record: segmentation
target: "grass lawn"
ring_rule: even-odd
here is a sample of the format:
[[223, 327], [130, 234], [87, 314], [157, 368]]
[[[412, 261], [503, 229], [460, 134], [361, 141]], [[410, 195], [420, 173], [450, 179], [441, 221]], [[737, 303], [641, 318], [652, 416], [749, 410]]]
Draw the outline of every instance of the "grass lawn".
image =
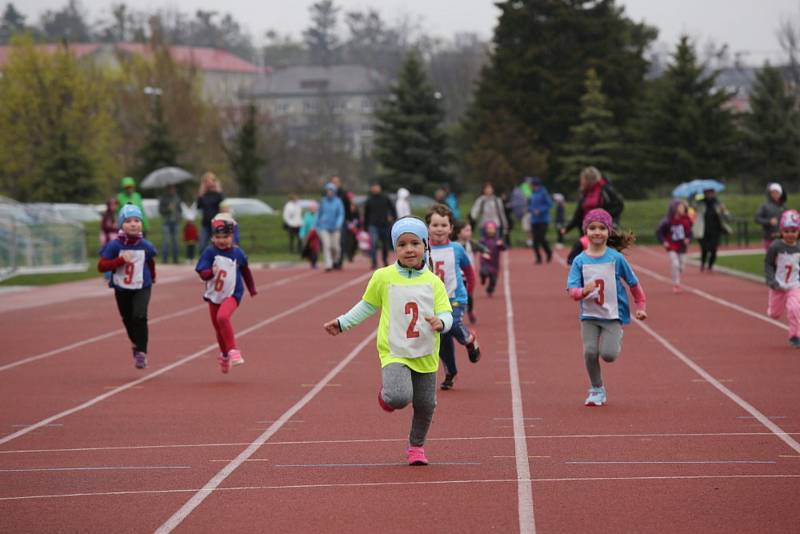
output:
[[753, 254], [725, 256], [718, 256], [716, 263], [721, 266], [759, 276], [764, 276], [764, 253], [760, 252]]
[[97, 271], [93, 262], [86, 271], [79, 272], [50, 273], [21, 275], [0, 281], [0, 286], [15, 286], [19, 285], [28, 286], [42, 286], [82, 280], [99, 277], [100, 275]]

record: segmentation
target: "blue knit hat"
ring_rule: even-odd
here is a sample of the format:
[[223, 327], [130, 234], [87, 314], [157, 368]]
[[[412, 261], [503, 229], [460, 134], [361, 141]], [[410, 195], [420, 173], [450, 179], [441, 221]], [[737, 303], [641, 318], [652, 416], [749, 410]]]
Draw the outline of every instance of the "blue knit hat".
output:
[[143, 220], [143, 214], [141, 210], [138, 206], [129, 203], [122, 207], [119, 213], [118, 220], [118, 225], [120, 228], [126, 219], [134, 217], [139, 219], [140, 221]]
[[393, 248], [396, 248], [397, 242], [400, 236], [405, 233], [411, 233], [419, 237], [423, 242], [427, 243], [428, 237], [428, 231], [427, 227], [423, 221], [415, 217], [403, 217], [394, 223], [391, 230], [391, 238]]

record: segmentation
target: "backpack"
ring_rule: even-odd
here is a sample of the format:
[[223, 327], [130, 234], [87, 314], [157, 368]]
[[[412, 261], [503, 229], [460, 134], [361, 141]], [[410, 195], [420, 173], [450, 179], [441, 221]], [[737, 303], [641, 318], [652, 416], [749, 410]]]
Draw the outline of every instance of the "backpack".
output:
[[624, 209], [624, 200], [622, 196], [609, 182], [603, 185], [601, 192], [602, 208], [604, 209], [611, 215], [613, 220], [617, 221], [620, 217]]

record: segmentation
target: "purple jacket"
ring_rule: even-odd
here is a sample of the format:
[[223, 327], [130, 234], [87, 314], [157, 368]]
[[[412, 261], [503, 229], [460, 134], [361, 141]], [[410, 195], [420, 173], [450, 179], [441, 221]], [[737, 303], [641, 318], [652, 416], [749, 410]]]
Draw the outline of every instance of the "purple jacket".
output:
[[485, 237], [480, 240], [480, 244], [487, 248], [490, 258], [488, 259], [481, 255], [481, 264], [480, 271], [483, 273], [489, 273], [497, 275], [499, 271], [500, 255], [501, 251], [506, 250], [506, 246], [504, 242], [496, 237], [491, 238]]

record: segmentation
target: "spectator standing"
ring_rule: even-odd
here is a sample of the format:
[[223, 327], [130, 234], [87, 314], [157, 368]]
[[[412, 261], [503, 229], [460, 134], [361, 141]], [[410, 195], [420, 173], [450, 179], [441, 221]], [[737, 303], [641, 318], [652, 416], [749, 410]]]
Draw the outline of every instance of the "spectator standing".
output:
[[483, 185], [482, 194], [475, 201], [470, 211], [470, 216], [473, 227], [478, 224], [482, 232], [486, 222], [491, 221], [497, 225], [497, 235], [498, 239], [503, 239], [509, 227], [502, 200], [494, 194], [494, 188], [492, 184], [488, 182]]
[[303, 216], [301, 207], [296, 194], [290, 193], [288, 196], [288, 200], [284, 206], [282, 214], [283, 220], [283, 226], [287, 233], [290, 253], [296, 252], [301, 253], [301, 242], [299, 234], [300, 229], [303, 224]]
[[542, 264], [542, 259], [540, 249], [543, 249], [546, 255], [546, 260], [549, 264], [552, 258], [552, 252], [547, 237], [547, 232], [550, 220], [550, 210], [553, 205], [552, 200], [548, 191], [539, 178], [533, 178], [531, 182], [532, 193], [528, 201], [528, 211], [530, 215], [530, 221], [533, 240], [533, 249], [536, 259], [536, 264]]
[[719, 201], [716, 196], [716, 191], [712, 189], [703, 191], [703, 199], [697, 204], [695, 221], [693, 227], [693, 235], [699, 241], [701, 248], [701, 270], [711, 272], [716, 258], [721, 236], [731, 234], [732, 230], [728, 224], [729, 212]]
[[607, 211], [612, 217], [613, 223], [617, 226], [624, 206], [623, 200], [597, 168], [591, 166], [585, 168], [581, 171], [579, 188], [580, 198], [576, 205], [575, 211], [571, 220], [561, 232], [563, 234], [569, 233], [574, 228], [581, 229], [584, 215], [594, 209], [601, 208]]
[[755, 216], [755, 221], [762, 226], [763, 232], [763, 241], [765, 249], [768, 249], [773, 240], [780, 237], [779, 222], [783, 213], [787, 210], [786, 206], [787, 196], [784, 188], [778, 183], [769, 183], [766, 193], [767, 197], [765, 203], [760, 206]]
[[325, 271], [329, 272], [334, 269], [341, 269], [341, 232], [345, 218], [343, 201], [337, 196], [337, 188], [332, 181], [325, 185], [325, 195], [321, 198], [315, 222], [316, 229], [322, 243], [322, 247], [325, 258]]
[[137, 206], [141, 212], [142, 233], [145, 237], [149, 229], [149, 222], [145, 213], [140, 193], [135, 191], [136, 183], [132, 177], [124, 177], [121, 181], [121, 186], [122, 190], [117, 194], [117, 217], [125, 205], [130, 204]]
[[159, 203], [158, 207], [162, 225], [162, 249], [164, 256], [164, 262], [167, 264], [172, 256], [172, 263], [178, 263], [178, 225], [182, 215], [181, 204], [181, 200], [174, 185], [170, 185], [159, 199]]
[[383, 267], [388, 266], [388, 253], [390, 245], [390, 231], [392, 223], [396, 220], [397, 216], [394, 205], [389, 198], [383, 191], [380, 183], [373, 183], [370, 188], [370, 194], [365, 204], [364, 211], [364, 223], [370, 235], [370, 250], [371, 266], [373, 270], [377, 269], [377, 254], [378, 240], [381, 244]]
[[397, 198], [395, 203], [395, 207], [396, 215], [398, 219], [411, 215], [411, 211], [409, 199], [410, 193], [407, 189], [400, 187], [397, 192]]
[[218, 180], [215, 174], [211, 172], [206, 172], [202, 177], [197, 200], [197, 208], [201, 214], [201, 222], [200, 251], [204, 250], [209, 241], [211, 234], [211, 220], [220, 212], [220, 205], [225, 198], [223, 194]]
[[[349, 223], [352, 217], [352, 209], [350, 196], [343, 186], [342, 179], [338, 176], [333, 176], [330, 181], [336, 188], [336, 193], [342, 204], [344, 215], [340, 224], [339, 233], [339, 252], [338, 257], [333, 266], [336, 270], [341, 269], [346, 250], [347, 252], [351, 247], [351, 241], [354, 241], [354, 237], [349, 231]], [[324, 238], [323, 240], [323, 249], [324, 247]]]

